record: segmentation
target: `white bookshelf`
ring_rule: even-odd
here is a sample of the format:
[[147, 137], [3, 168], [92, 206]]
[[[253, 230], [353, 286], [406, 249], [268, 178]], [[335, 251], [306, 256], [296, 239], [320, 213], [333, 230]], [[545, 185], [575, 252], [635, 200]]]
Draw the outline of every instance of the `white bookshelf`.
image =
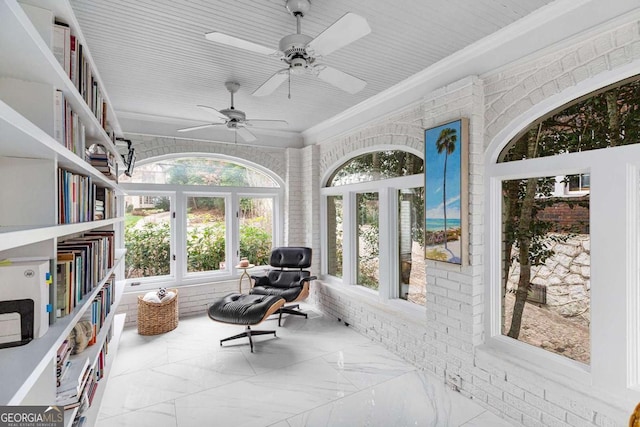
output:
[[[119, 343], [120, 337], [123, 331], [125, 322], [125, 314], [118, 314], [113, 321], [113, 331], [112, 344], [110, 344], [104, 377], [100, 381], [94, 399], [94, 404], [82, 415], [86, 417], [87, 421], [84, 425], [91, 426], [96, 424], [100, 408], [100, 402], [101, 402], [105, 392], [110, 372], [113, 366], [115, 357]], [[67, 421], [65, 413], [65, 424]]]
[[95, 229], [116, 224], [122, 222], [122, 218], [115, 218], [99, 221], [87, 222], [59, 225], [25, 226], [0, 227], [0, 251], [6, 250], [20, 246], [24, 246], [49, 239], [53, 239], [69, 235], [76, 234]]
[[[76, 324], [90, 307], [93, 300], [111, 274], [116, 271], [118, 264], [124, 259], [124, 251], [118, 251], [117, 261], [102, 281], [91, 292], [86, 294], [72, 313], [57, 320], [49, 329], [45, 335], [32, 341], [26, 345], [10, 348], [0, 349], [0, 356], [3, 361], [0, 365], [0, 378], [3, 378], [3, 385], [0, 389], [0, 402], [4, 405], [17, 405], [21, 403], [51, 361], [55, 359], [57, 350]], [[112, 321], [123, 290], [122, 281], [117, 281], [116, 293], [109, 318], [101, 330], [107, 328]], [[55, 398], [55, 389], [52, 389], [52, 397]], [[52, 401], [48, 404], [56, 403]]]
[[[80, 120], [85, 124], [87, 138], [93, 138], [101, 141], [116, 154], [115, 148], [110, 145], [108, 136], [72, 82], [24, 11], [20, 3], [14, 0], [1, 0], [0, 5], [0, 17], [2, 17], [0, 28], [0, 49], [5, 57], [13, 59], [9, 61], [0, 61], [0, 76], [15, 78], [32, 82], [45, 83], [62, 91], [76, 113], [80, 116]], [[46, 1], [36, 1], [26, 2], [42, 8], [52, 10], [52, 15], [69, 24], [83, 46], [87, 46], [67, 0], [49, 1], [48, 4], [56, 9], [47, 8]], [[112, 107], [108, 107], [108, 114], [110, 121], [115, 124], [116, 132], [120, 129], [114, 114]], [[96, 67], [92, 67], [100, 85], [104, 88]], [[108, 106], [112, 106], [109, 99], [105, 96]], [[87, 54], [88, 60], [92, 58]]]
[[[113, 189], [119, 197], [123, 194], [119, 186], [55, 139], [47, 117], [51, 95], [60, 90], [85, 129], [86, 145], [99, 142], [112, 153], [123, 171], [124, 164], [109, 136], [51, 51], [47, 25], [53, 26], [54, 18], [69, 25], [91, 66], [93, 75], [107, 104], [107, 122], [119, 135], [121, 131], [110, 101], [68, 0], [0, 0], [0, 80], [0, 151], [0, 201], [0, 259], [19, 257], [56, 257], [58, 243], [91, 230], [121, 230], [124, 220], [121, 214], [116, 218], [69, 224], [58, 224], [58, 172], [60, 168], [92, 178], [92, 182], [98, 186]], [[0, 349], [0, 405], [54, 405], [56, 392], [55, 363], [57, 350], [77, 323], [90, 308], [93, 300], [111, 274], [116, 274], [112, 306], [95, 344], [82, 353], [94, 364], [111, 328], [115, 331], [108, 347], [106, 376], [101, 379], [89, 413], [97, 413], [109, 370], [114, 359], [120, 332], [125, 321], [115, 314], [123, 292], [122, 266], [125, 250], [116, 248], [115, 263], [100, 282], [84, 297], [70, 314], [56, 320], [44, 335], [22, 346]], [[25, 12], [23, 3], [38, 7], [30, 10]], [[70, 413], [67, 422], [72, 421], [74, 414]], [[121, 241], [116, 235], [115, 244]]]

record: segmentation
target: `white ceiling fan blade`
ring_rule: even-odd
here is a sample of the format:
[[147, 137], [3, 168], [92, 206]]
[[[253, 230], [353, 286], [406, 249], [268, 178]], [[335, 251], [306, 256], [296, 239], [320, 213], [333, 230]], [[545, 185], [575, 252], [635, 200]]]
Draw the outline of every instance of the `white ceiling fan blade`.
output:
[[371, 29], [367, 21], [364, 17], [349, 12], [342, 17], [306, 45], [307, 52], [313, 56], [325, 56], [353, 42], [370, 33]]
[[200, 108], [207, 112], [212, 114], [223, 122], [229, 121], [229, 117], [217, 110], [211, 107], [203, 105], [198, 105], [196, 106]]
[[270, 48], [256, 43], [232, 36], [218, 32], [210, 32], [205, 34], [205, 38], [208, 40], [226, 45], [266, 55], [276, 55], [279, 51], [276, 49]]
[[249, 120], [245, 120], [244, 124], [253, 127], [272, 128], [276, 128], [286, 126], [288, 126], [288, 122], [283, 120], [270, 120], [254, 119]]
[[191, 127], [179, 129], [176, 131], [181, 132], [185, 132], [197, 130], [215, 126], [219, 124], [205, 124], [207, 125], [202, 125]]
[[256, 136], [251, 132], [244, 127], [240, 126], [236, 127], [236, 131], [241, 137], [245, 142], [249, 142], [257, 140]]
[[363, 80], [339, 70], [325, 65], [316, 65], [314, 70], [318, 77], [324, 81], [337, 87], [351, 94], [355, 94], [364, 88], [367, 83]]
[[270, 94], [276, 90], [289, 76], [289, 69], [287, 68], [278, 71], [273, 75], [251, 94], [254, 96], [265, 96]]

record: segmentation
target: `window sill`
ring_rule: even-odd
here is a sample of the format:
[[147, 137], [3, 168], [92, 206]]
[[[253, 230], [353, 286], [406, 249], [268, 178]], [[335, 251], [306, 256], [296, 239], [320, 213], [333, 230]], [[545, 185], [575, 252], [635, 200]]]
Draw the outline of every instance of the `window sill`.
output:
[[527, 369], [534, 373], [561, 383], [577, 382], [584, 385], [588, 385], [592, 383], [592, 379], [590, 371], [590, 366], [524, 343], [502, 336], [498, 336], [489, 339], [487, 343], [476, 347], [478, 353], [500, 358], [522, 369]]
[[[530, 376], [536, 376], [543, 388], [546, 381], [579, 391], [592, 398], [603, 402], [626, 412], [640, 400], [640, 389], [636, 390], [632, 388], [616, 389], [604, 388], [595, 383], [590, 371], [590, 366], [541, 349], [501, 336], [492, 338], [487, 343], [476, 347], [476, 365], [482, 368], [482, 363], [478, 359], [493, 359], [500, 364], [499, 369], [509, 372], [511, 367], [524, 371]], [[518, 376], [516, 372], [512, 375]]]
[[[128, 279], [123, 293], [138, 293], [143, 291], [156, 290], [160, 287], [170, 288], [197, 285], [214, 284], [232, 282], [239, 283], [241, 273], [241, 269], [237, 274], [233, 275], [226, 271], [219, 272], [213, 274], [205, 272], [199, 273], [192, 273], [185, 277], [178, 279], [173, 276], [165, 276], [134, 279]], [[258, 275], [263, 272], [260, 266], [252, 269], [248, 270], [248, 274], [253, 275]], [[249, 289], [246, 277], [242, 285], [243, 292]], [[139, 285], [132, 285], [131, 282], [139, 283]]]

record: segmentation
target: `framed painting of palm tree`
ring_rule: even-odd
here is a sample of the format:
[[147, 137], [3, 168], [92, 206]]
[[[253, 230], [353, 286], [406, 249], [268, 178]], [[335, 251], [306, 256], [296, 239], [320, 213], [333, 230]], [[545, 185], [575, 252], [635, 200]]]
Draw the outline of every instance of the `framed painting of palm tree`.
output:
[[464, 118], [425, 130], [425, 258], [440, 261], [463, 265], [468, 264], [468, 250], [467, 246], [468, 228], [468, 119]]

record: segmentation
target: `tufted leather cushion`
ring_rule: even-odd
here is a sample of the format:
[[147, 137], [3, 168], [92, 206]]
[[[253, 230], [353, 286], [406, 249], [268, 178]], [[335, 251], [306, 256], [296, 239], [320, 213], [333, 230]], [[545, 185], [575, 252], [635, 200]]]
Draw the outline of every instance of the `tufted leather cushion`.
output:
[[275, 295], [285, 299], [287, 303], [296, 300], [303, 288], [302, 286], [290, 287], [283, 288], [268, 286], [255, 286], [251, 291], [252, 294], [265, 295]]
[[307, 247], [280, 247], [272, 250], [270, 258], [270, 265], [274, 267], [295, 268], [307, 268], [311, 266], [312, 249]]
[[261, 322], [271, 307], [283, 298], [276, 295], [259, 295], [253, 294], [249, 295], [237, 293], [233, 293], [213, 302], [208, 309], [208, 314], [210, 318], [216, 321], [233, 324], [244, 325], [254, 325]]
[[301, 280], [305, 277], [309, 277], [311, 272], [304, 270], [300, 271], [296, 270], [285, 271], [279, 270], [270, 270], [266, 276], [268, 281], [261, 281], [261, 285], [282, 288], [298, 287], [302, 286]]

